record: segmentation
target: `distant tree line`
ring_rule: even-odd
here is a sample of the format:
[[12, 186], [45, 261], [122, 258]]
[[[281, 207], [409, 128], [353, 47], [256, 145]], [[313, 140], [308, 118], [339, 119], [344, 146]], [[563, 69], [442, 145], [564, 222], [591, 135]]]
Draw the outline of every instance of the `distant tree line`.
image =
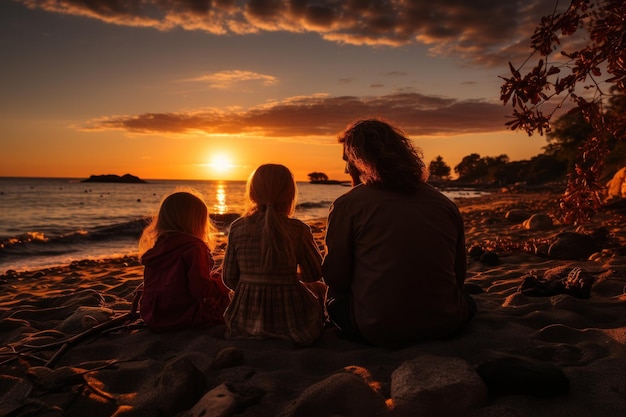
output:
[[[509, 157], [504, 154], [494, 157], [487, 156], [483, 157], [475, 152], [464, 157], [460, 163], [454, 167], [454, 171], [458, 176], [456, 181], [464, 183], [471, 183], [485, 185], [504, 186], [519, 183], [524, 183], [530, 185], [537, 185], [549, 182], [563, 180], [566, 175], [566, 163], [550, 155], [541, 154], [534, 157], [529, 160], [509, 161]], [[443, 160], [440, 155], [429, 164], [430, 181], [449, 181], [451, 169]]]
[[[571, 173], [588, 167], [593, 161], [585, 161], [586, 155], [581, 153], [594, 129], [591, 123], [579, 112], [569, 112], [556, 119], [546, 134], [547, 145], [543, 148], [544, 152], [528, 160], [510, 161], [508, 156], [504, 154], [495, 157], [487, 156], [483, 157], [476, 153], [465, 156], [458, 165], [454, 166], [454, 171], [458, 176], [458, 182], [488, 184], [503, 186], [522, 182], [532, 186], [555, 181], [564, 181], [571, 180]], [[626, 142], [623, 134], [608, 135], [604, 144], [605, 148], [601, 171], [597, 173], [599, 186], [604, 185], [618, 170], [626, 165]], [[604, 119], [616, 118], [626, 113], [626, 96], [615, 89], [607, 100]], [[440, 155], [428, 164], [432, 181], [450, 181], [451, 169]]]

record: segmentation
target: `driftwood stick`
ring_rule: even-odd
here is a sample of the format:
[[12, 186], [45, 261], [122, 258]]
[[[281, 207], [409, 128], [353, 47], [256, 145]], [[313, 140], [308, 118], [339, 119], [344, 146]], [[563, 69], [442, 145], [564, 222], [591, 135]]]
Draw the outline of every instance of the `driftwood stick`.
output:
[[103, 331], [124, 322], [129, 319], [131, 313], [125, 313], [113, 319], [95, 326], [69, 338], [55, 344], [57, 345], [62, 343], [62, 345], [48, 361], [45, 365], [46, 367], [50, 367], [68, 350], [73, 346], [85, 338]]
[[38, 356], [33, 355], [15, 351], [13, 352], [4, 352], [0, 353], [0, 357], [8, 357], [7, 359], [0, 361], [0, 366], [10, 362], [21, 358], [35, 360], [40, 362], [44, 364], [47, 360]]
[[143, 285], [140, 285], [135, 292], [130, 311], [122, 314], [108, 321], [99, 324], [71, 337], [58, 341], [42, 345], [21, 345], [21, 347], [34, 351], [42, 350], [68, 344], [71, 345], [84, 338], [102, 331], [124, 323], [129, 320], [131, 322], [139, 318], [137, 313], [141, 296], [143, 292]]

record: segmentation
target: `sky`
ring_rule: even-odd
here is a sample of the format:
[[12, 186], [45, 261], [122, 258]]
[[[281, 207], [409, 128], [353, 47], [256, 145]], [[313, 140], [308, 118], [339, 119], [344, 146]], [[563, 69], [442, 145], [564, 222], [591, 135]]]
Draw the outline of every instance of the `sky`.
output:
[[509, 61], [519, 66], [530, 54], [530, 38], [541, 17], [552, 12], [556, 3], [550, 0], [503, 1], [499, 0], [351, 0], [347, 1], [209, 0], [1, 0], [0, 11], [0, 176], [86, 178], [92, 175], [129, 173], [144, 179], [209, 179], [244, 180], [261, 163], [280, 163], [289, 167], [298, 181], [306, 181], [310, 172], [324, 172], [332, 179], [347, 180], [338, 135], [348, 124], [364, 117], [381, 117], [403, 130], [423, 152], [426, 164], [440, 156], [452, 168], [472, 152], [484, 156], [508, 155], [511, 161], [527, 159], [541, 153], [547, 138], [508, 130], [504, 124], [513, 110], [500, 101], [501, 76], [509, 77]]

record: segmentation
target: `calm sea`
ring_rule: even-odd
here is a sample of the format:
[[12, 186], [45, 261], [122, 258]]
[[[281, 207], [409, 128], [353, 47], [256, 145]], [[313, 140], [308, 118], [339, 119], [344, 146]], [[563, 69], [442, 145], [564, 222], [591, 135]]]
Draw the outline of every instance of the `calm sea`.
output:
[[[99, 259], [137, 254], [137, 242], [148, 218], [156, 212], [163, 196], [179, 188], [192, 188], [202, 193], [219, 228], [219, 233], [227, 233], [227, 227], [231, 220], [243, 211], [245, 182], [235, 181], [150, 180], [145, 184], [84, 183], [79, 179], [57, 178], [0, 178], [0, 275], [8, 270], [25, 271], [67, 264], [81, 259]], [[303, 220], [321, 219], [327, 216], [329, 206], [334, 199], [349, 189], [343, 185], [327, 185], [298, 183], [298, 205], [295, 216]], [[451, 198], [461, 195], [466, 196], [472, 191], [448, 192]]]

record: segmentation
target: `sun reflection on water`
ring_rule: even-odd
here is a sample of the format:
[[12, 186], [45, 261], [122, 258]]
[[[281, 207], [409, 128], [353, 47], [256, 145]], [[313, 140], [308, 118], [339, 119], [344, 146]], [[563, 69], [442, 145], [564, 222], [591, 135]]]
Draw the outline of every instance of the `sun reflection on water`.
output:
[[216, 202], [213, 207], [215, 213], [220, 214], [224, 214], [228, 212], [228, 206], [226, 202], [226, 191], [227, 187], [224, 182], [219, 182], [216, 187], [216, 193], [215, 198]]

